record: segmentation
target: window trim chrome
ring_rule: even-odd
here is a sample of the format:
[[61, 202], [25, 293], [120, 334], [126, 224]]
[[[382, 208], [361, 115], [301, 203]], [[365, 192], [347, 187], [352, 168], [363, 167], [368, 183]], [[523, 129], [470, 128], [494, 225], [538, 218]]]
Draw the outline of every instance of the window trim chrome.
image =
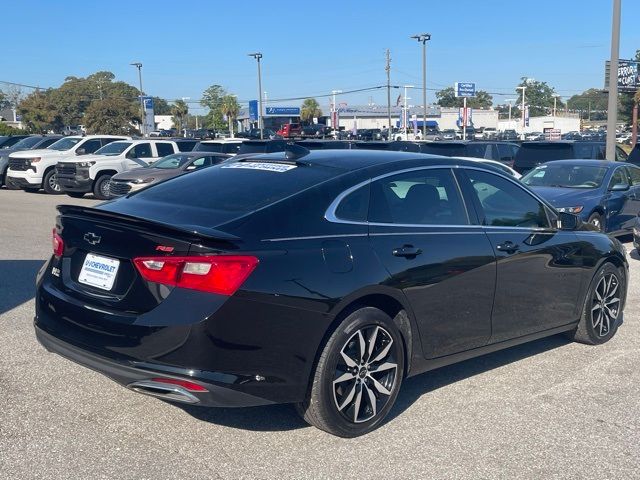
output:
[[[339, 205], [348, 195], [361, 188], [378, 180], [391, 176], [421, 170], [444, 169], [450, 170], [453, 175], [460, 194], [469, 220], [469, 211], [460, 185], [456, 176], [453, 172], [453, 169], [474, 170], [485, 172], [507, 180], [515, 185], [551, 210], [554, 214], [558, 215], [557, 210], [546, 201], [541, 198], [534, 192], [528, 189], [516, 179], [510, 178], [508, 175], [498, 171], [493, 171], [475, 166], [459, 165], [444, 165], [443, 164], [426, 166], [414, 167], [386, 173], [363, 181], [347, 189], [338, 195], [330, 204], [325, 213], [324, 218], [332, 223], [355, 225], [419, 228], [432, 228], [436, 227], [445, 228], [474, 228], [497, 229], [511, 229], [531, 231], [537, 231], [553, 229], [551, 219], [547, 217], [550, 227], [529, 227], [476, 225], [472, 224], [462, 225], [434, 224], [415, 224], [381, 223], [375, 222], [347, 220], [338, 218], [335, 213]], [[561, 231], [556, 228], [555, 231]]]

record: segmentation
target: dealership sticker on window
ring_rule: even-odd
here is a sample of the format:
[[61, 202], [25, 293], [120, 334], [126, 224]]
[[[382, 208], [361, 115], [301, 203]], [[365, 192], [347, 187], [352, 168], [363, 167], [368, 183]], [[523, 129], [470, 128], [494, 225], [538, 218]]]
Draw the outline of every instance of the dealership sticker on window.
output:
[[239, 162], [221, 166], [221, 168], [235, 168], [248, 169], [268, 171], [279, 173], [286, 172], [297, 167], [294, 165], [281, 164], [275, 163], [253, 162]]

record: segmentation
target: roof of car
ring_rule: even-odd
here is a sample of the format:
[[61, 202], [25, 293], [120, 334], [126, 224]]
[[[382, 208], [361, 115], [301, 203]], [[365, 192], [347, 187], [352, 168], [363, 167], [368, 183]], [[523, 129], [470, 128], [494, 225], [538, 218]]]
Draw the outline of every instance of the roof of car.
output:
[[631, 164], [624, 162], [606, 160], [586, 159], [565, 159], [561, 160], [554, 160], [546, 162], [540, 166], [551, 164], [563, 164], [581, 166], [581, 165], [594, 166], [602, 166], [611, 167], [619, 165], [624, 165], [628, 166], [633, 164]]

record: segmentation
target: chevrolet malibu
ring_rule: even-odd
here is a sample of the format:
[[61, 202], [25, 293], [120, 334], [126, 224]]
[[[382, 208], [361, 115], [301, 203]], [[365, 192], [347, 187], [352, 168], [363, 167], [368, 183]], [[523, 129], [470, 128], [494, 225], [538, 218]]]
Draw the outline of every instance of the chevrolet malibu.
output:
[[52, 234], [53, 254], [38, 274], [35, 323], [36, 336], [47, 349], [104, 374], [132, 390], [182, 404], [240, 407], [292, 402], [306, 421], [337, 436], [354, 437], [378, 428], [392, 408], [404, 379], [442, 366], [561, 332], [577, 341], [593, 345], [610, 341], [621, 323], [627, 288], [628, 263], [621, 243], [595, 231], [572, 214], [560, 213], [511, 177], [492, 167], [468, 161], [406, 152], [307, 149], [290, 145], [285, 152], [241, 158], [172, 179], [95, 207], [62, 205]]

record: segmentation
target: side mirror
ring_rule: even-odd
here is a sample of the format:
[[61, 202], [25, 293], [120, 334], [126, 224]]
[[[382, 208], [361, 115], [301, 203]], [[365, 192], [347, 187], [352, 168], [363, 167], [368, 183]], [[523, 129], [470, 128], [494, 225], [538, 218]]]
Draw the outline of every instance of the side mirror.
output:
[[76, 155], [85, 155], [87, 153], [85, 149], [86, 148], [78, 148], [76, 151]]
[[574, 214], [563, 212], [558, 212], [557, 227], [560, 230], [576, 230], [578, 226], [579, 222], [579, 217]]
[[626, 184], [620, 183], [622, 184], [617, 184], [613, 185], [610, 189], [610, 191], [626, 191], [630, 188], [628, 184]]

